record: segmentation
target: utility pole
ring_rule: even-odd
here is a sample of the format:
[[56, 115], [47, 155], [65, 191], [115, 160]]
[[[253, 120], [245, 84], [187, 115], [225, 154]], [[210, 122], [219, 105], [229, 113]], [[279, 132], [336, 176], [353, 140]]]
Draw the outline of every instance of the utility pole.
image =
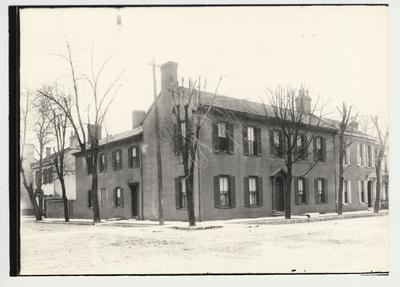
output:
[[156, 147], [157, 167], [157, 171], [158, 193], [158, 217], [160, 225], [164, 225], [163, 199], [163, 194], [162, 171], [161, 148], [160, 137], [159, 124], [158, 105], [157, 98], [156, 75], [156, 66], [153, 58], [151, 65], [153, 70], [153, 78], [154, 100], [155, 123], [154, 127], [156, 139]]

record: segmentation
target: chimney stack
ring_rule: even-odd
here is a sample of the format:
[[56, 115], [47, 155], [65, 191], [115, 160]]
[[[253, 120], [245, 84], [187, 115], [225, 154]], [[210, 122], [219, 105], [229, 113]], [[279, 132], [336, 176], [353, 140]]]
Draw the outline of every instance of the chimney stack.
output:
[[161, 65], [161, 92], [166, 92], [168, 91], [178, 84], [177, 79], [177, 68], [178, 64], [175, 62], [170, 61]]
[[50, 157], [51, 153], [51, 147], [46, 147], [46, 158]]
[[142, 125], [145, 115], [145, 111], [139, 110], [133, 110], [132, 113], [132, 129], [133, 129], [141, 125]]
[[303, 88], [302, 88], [298, 91], [298, 95], [295, 99], [296, 112], [301, 112], [307, 114], [311, 113], [311, 99], [308, 95], [308, 90], [306, 90]]
[[354, 121], [356, 120], [351, 120], [351, 123], [350, 121], [349, 126], [353, 129], [358, 130], [358, 122]]
[[91, 144], [91, 138], [94, 137], [96, 137], [98, 141], [99, 140], [101, 139], [101, 127], [97, 125], [92, 124], [88, 124], [87, 129], [88, 127], [88, 144]]

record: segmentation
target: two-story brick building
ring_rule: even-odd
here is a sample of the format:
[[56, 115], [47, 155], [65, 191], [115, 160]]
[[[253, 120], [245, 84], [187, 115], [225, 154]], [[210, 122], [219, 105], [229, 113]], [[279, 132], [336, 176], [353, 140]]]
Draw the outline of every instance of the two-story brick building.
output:
[[[195, 171], [194, 186], [195, 211], [197, 220], [206, 220], [269, 216], [284, 211], [283, 196], [286, 172], [282, 158], [276, 146], [282, 144], [282, 135], [265, 114], [263, 104], [222, 96], [215, 96], [209, 117], [201, 131], [200, 138], [203, 146], [202, 155], [206, 162]], [[154, 110], [152, 106], [147, 113], [134, 111], [132, 129], [126, 132], [100, 139], [99, 164], [99, 191], [100, 213], [102, 218], [111, 218], [118, 217], [156, 220], [158, 212], [156, 151], [154, 127]], [[294, 165], [293, 172], [292, 213], [297, 214], [312, 212], [335, 212], [337, 205], [338, 175], [338, 143], [337, 130], [332, 120], [323, 120], [313, 132], [315, 138], [313, 144], [309, 146], [303, 160]], [[174, 121], [169, 87], [177, 82], [177, 63], [169, 62], [161, 66], [161, 92], [158, 98], [161, 138], [164, 209], [165, 220], [187, 220], [185, 184], [182, 179], [183, 169], [180, 156], [176, 152], [170, 131]], [[354, 122], [347, 132], [347, 139], [351, 144], [346, 151], [345, 168], [344, 211], [361, 210], [373, 206], [376, 178], [374, 166], [375, 156], [375, 138], [358, 131]], [[92, 218], [92, 211], [90, 195], [91, 181], [90, 173], [83, 158], [76, 153], [76, 200], [74, 204], [74, 217]], [[299, 97], [303, 97], [303, 101], [311, 105], [311, 100], [304, 91]], [[303, 176], [315, 160], [315, 156], [319, 157], [316, 166]], [[201, 97], [209, 97], [209, 94], [203, 93]], [[226, 117], [227, 113], [234, 117]]]

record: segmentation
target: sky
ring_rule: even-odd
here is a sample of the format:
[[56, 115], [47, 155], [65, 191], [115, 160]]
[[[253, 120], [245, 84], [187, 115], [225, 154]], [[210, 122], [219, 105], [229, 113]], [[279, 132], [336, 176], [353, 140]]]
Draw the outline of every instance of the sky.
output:
[[[314, 102], [318, 96], [324, 105], [324, 113], [333, 118], [339, 117], [335, 107], [344, 102], [354, 105], [359, 115], [378, 115], [386, 125], [388, 120], [388, 12], [385, 6], [315, 6], [287, 7], [231, 7], [109, 8], [24, 9], [21, 14], [21, 80], [22, 90], [26, 87], [34, 89], [45, 83], [59, 82], [68, 87], [68, 72], [66, 63], [55, 54], [66, 54], [65, 42], [69, 40], [79, 73], [89, 73], [91, 54], [97, 70], [105, 59], [112, 57], [100, 82], [100, 87], [103, 91], [121, 72], [120, 87], [108, 112], [103, 133], [113, 134], [131, 129], [131, 111], [136, 110], [147, 110], [153, 101], [152, 67], [148, 64], [154, 59], [158, 65], [172, 60], [178, 63], [178, 78], [207, 79], [208, 91], [214, 91], [219, 78], [224, 76], [218, 92], [228, 96], [257, 101], [266, 100], [266, 90], [280, 85], [305, 86]], [[84, 94], [89, 95], [86, 85], [82, 82]], [[90, 97], [83, 100], [83, 105], [90, 104]], [[117, 15], [121, 16], [121, 25], [117, 25]], [[157, 71], [158, 92], [160, 82], [159, 71]]]

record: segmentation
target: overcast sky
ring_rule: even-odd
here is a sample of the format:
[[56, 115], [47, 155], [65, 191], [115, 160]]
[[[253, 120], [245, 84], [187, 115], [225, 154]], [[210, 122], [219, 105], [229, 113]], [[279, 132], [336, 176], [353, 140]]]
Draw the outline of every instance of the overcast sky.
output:
[[[65, 53], [65, 40], [70, 40], [80, 73], [89, 73], [90, 53], [94, 46], [95, 67], [109, 56], [114, 55], [102, 82], [104, 87], [122, 71], [121, 86], [108, 113], [106, 127], [108, 133], [114, 134], [131, 128], [131, 111], [137, 109], [147, 110], [153, 101], [152, 71], [148, 64], [154, 58], [159, 65], [167, 61], [176, 61], [178, 65], [178, 77], [207, 78], [209, 90], [213, 90], [220, 76], [225, 76], [218, 92], [234, 97], [258, 101], [265, 96], [265, 88], [288, 84], [295, 85], [305, 84], [314, 100], [320, 95], [323, 102], [328, 104], [325, 110], [335, 117], [335, 106], [344, 101], [355, 106], [360, 114], [377, 114], [387, 122], [388, 109], [388, 7], [360, 6], [332, 7], [264, 7], [122, 8], [118, 10], [113, 8], [25, 9], [21, 15], [21, 85], [35, 88], [44, 83], [67, 80], [67, 65], [53, 54]], [[117, 14], [121, 16], [122, 25], [117, 25]]]

